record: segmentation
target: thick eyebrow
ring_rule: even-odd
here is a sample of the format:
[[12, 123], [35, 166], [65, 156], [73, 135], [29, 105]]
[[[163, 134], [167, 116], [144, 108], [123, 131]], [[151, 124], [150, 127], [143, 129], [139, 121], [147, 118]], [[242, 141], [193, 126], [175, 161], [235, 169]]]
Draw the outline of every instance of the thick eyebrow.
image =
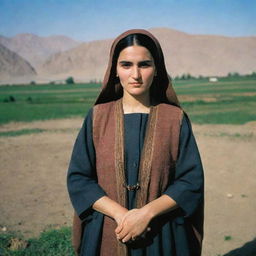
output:
[[139, 62], [139, 64], [152, 64], [154, 62], [151, 60], [146, 60]]
[[125, 61], [119, 61], [120, 64], [130, 64], [132, 62], [128, 61], [123, 60]]
[[[151, 64], [154, 62], [151, 60], [142, 60], [144, 61], [140, 61], [139, 64]], [[119, 61], [120, 64], [130, 64], [133, 62], [122, 60], [124, 61]]]

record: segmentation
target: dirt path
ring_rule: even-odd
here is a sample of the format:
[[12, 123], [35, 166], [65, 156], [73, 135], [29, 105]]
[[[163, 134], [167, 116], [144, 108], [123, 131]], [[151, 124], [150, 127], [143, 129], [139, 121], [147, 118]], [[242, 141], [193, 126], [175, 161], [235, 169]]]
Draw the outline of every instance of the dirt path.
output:
[[[21, 231], [25, 237], [37, 236], [43, 230], [50, 226], [55, 228], [65, 225], [71, 226], [72, 210], [66, 189], [66, 172], [73, 144], [82, 122], [82, 119], [74, 119], [56, 120], [28, 123], [13, 123], [0, 127], [0, 132], [35, 128], [46, 129], [43, 133], [11, 137], [0, 137], [0, 228], [5, 227], [9, 230]], [[256, 220], [255, 216], [256, 208], [256, 181], [255, 177], [256, 155], [255, 151], [256, 141], [256, 123], [250, 123], [242, 126], [222, 125], [193, 125], [205, 170], [206, 191], [205, 220], [205, 235], [203, 256], [215, 256], [227, 253], [232, 250], [241, 247], [246, 243], [252, 241], [256, 236]]]

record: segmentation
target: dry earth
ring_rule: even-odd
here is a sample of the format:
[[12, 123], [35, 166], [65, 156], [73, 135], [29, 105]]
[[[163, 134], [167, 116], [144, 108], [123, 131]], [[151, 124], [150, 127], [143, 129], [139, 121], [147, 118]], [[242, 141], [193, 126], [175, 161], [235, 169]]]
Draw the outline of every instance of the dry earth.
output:
[[[11, 137], [0, 137], [0, 213], [0, 225], [3, 233], [3, 226], [10, 230], [20, 231], [26, 237], [36, 236], [43, 230], [49, 227], [57, 228], [64, 225], [71, 225], [72, 210], [66, 189], [66, 172], [73, 144], [82, 122], [81, 118], [71, 119], [46, 121], [29, 123], [16, 123], [0, 126], [0, 132], [35, 128], [46, 129], [43, 133]], [[243, 247], [247, 243], [254, 247], [256, 234], [256, 220], [255, 216], [256, 208], [256, 181], [255, 176], [256, 154], [255, 150], [256, 142], [256, 122], [243, 125], [193, 125], [205, 170], [206, 192], [205, 217], [205, 236], [203, 252], [203, 256], [215, 256], [227, 253], [237, 248]], [[247, 255], [243, 252], [236, 255]]]

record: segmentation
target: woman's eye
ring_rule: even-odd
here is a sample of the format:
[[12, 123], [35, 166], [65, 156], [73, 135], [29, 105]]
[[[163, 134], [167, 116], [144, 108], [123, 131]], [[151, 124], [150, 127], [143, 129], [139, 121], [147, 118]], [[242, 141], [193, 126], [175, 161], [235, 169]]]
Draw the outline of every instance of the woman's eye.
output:
[[147, 64], [143, 64], [139, 66], [143, 67], [149, 67], [151, 65]]
[[121, 63], [121, 67], [127, 68], [131, 66], [131, 63]]
[[143, 62], [141, 63], [140, 63], [139, 67], [146, 68], [151, 66], [151, 64], [147, 62]]

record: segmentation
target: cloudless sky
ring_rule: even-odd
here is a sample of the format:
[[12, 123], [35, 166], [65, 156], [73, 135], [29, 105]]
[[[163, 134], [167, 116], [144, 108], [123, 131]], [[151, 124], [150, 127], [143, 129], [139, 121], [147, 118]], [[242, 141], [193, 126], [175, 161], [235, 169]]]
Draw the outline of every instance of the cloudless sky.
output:
[[40, 36], [59, 35], [67, 35], [77, 40], [86, 41], [109, 38], [113, 38], [125, 30], [133, 28], [141, 28], [166, 27], [171, 28], [192, 34], [214, 34], [230, 36], [247, 36], [256, 35], [256, 0], [34, 0], [0, 0], [0, 35], [10, 37], [20, 33], [32, 33]]

